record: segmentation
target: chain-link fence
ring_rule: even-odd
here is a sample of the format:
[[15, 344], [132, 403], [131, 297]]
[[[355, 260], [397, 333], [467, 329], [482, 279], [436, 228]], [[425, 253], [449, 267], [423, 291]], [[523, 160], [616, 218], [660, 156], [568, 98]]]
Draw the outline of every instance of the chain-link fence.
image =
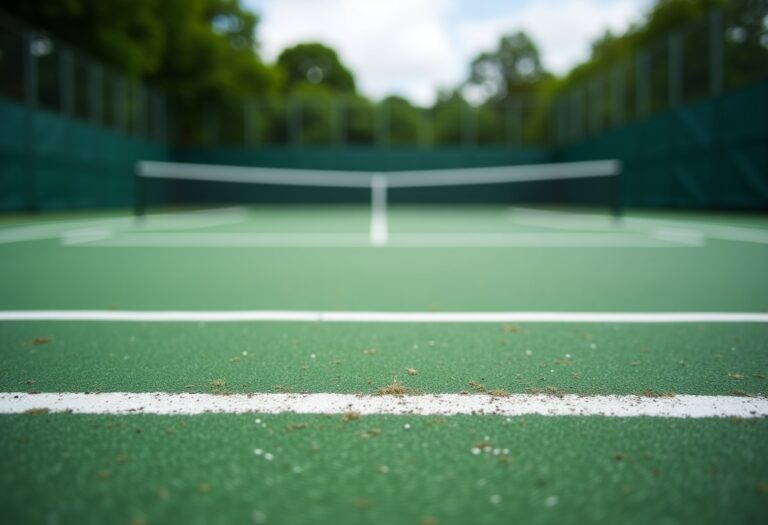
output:
[[194, 114], [178, 115], [179, 126], [176, 136], [179, 145], [187, 147], [235, 147], [248, 148], [282, 146], [299, 147], [410, 147], [423, 148], [449, 146], [474, 147], [518, 147], [551, 145], [552, 132], [546, 110], [534, 102], [532, 97], [512, 97], [504, 101], [475, 106], [460, 100], [439, 102], [430, 108], [416, 107], [401, 99], [390, 99], [377, 103], [359, 97], [328, 95], [257, 98], [211, 107]]
[[611, 61], [600, 69], [582, 78], [558, 97], [554, 105], [555, 138], [558, 145], [574, 143], [635, 121], [732, 90], [751, 85], [768, 76], [768, 8], [766, 2], [733, 2], [741, 8], [712, 12], [651, 42], [634, 53]]
[[29, 106], [49, 110], [141, 137], [185, 147], [257, 148], [262, 147], [455, 147], [547, 147], [571, 144], [667, 110], [749, 84], [768, 76], [768, 9], [763, 2], [740, 0], [737, 8], [713, 12], [648, 43], [635, 52], [605, 61], [595, 70], [567, 82], [568, 88], [552, 98], [534, 95], [509, 96], [505, 100], [473, 105], [458, 97], [438, 101], [431, 107], [417, 107], [398, 97], [376, 102], [361, 97], [329, 94], [252, 98], [171, 113], [169, 100], [162, 93], [113, 70], [47, 35], [7, 18], [0, 18], [0, 94]]
[[86, 55], [75, 50], [45, 33], [25, 26], [16, 20], [0, 15], [0, 95], [23, 104], [30, 108], [54, 112], [132, 135], [164, 143], [169, 139], [169, 115], [167, 97], [159, 91], [112, 69]]

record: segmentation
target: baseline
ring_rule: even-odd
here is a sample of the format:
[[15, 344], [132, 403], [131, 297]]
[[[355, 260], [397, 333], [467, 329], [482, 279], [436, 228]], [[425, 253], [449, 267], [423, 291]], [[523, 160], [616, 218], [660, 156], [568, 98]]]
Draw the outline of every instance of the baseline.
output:
[[0, 394], [0, 414], [23, 414], [31, 411], [70, 412], [80, 414], [121, 414], [190, 415], [208, 413], [242, 414], [253, 413], [341, 414], [352, 411], [365, 415], [486, 415], [519, 416], [530, 415], [559, 416], [651, 417], [674, 418], [712, 418], [723, 417], [760, 418], [768, 416], [768, 398], [750, 398], [731, 396], [680, 395], [660, 398], [625, 395], [580, 396], [576, 395], [553, 396], [526, 394], [515, 394], [504, 397], [481, 395], [442, 394], [397, 396], [386, 395], [382, 396], [323, 393], [309, 394], [285, 394], [265, 393], [225, 395], [178, 393], [43, 393], [35, 394], [11, 392]]

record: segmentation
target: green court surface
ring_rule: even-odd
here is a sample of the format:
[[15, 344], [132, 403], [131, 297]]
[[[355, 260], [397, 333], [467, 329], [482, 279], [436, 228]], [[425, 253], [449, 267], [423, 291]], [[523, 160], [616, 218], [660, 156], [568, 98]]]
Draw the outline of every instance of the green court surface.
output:
[[[676, 399], [680, 395], [714, 396], [722, 401], [747, 400], [765, 408], [768, 385], [768, 320], [748, 320], [748, 314], [768, 314], [768, 219], [763, 216], [632, 214], [617, 222], [605, 216], [495, 207], [394, 207], [389, 211], [387, 243], [375, 247], [369, 238], [370, 211], [363, 207], [264, 208], [158, 214], [141, 221], [116, 213], [7, 218], [0, 222], [0, 379], [0, 393], [198, 393], [225, 396], [278, 393], [355, 394], [366, 400], [397, 381], [406, 396], [457, 394], [503, 398], [510, 394], [541, 396], [554, 406], [566, 395]], [[49, 406], [14, 414], [12, 394], [0, 402], [0, 512], [5, 523], [398, 523], [420, 525], [467, 523], [762, 523], [768, 519], [768, 410], [758, 409], [751, 417], [639, 417], [368, 414], [234, 413], [178, 415], [57, 412]], [[257, 321], [61, 320], [62, 311], [96, 311], [108, 316], [134, 312], [150, 316], [172, 311], [215, 314], [248, 311], [292, 312], [433, 313], [551, 312], [561, 317], [551, 322]], [[736, 315], [730, 322], [608, 321], [570, 322], [567, 314], [582, 313], [712, 313]], [[12, 320], [12, 314], [36, 315], [47, 310], [54, 319]]]
[[[499, 417], [452, 416], [448, 418], [388, 416], [368, 416], [345, 423], [338, 417], [312, 416], [205, 415], [192, 417], [43, 415], [39, 416], [5, 416], [1, 446], [4, 465], [0, 478], [5, 522], [118, 523], [506, 523], [520, 521], [535, 523], [761, 523], [766, 513], [766, 421], [676, 420], [524, 417], [509, 421]], [[488, 443], [493, 449], [474, 454], [471, 449]]]
[[[372, 394], [396, 379], [422, 393], [455, 393], [471, 389], [470, 381], [517, 393], [552, 387], [563, 393], [588, 394], [639, 394], [647, 390], [685, 394], [730, 395], [736, 393], [759, 395], [766, 392], [768, 326], [764, 324], [626, 325], [578, 324], [574, 325], [420, 324], [225, 323], [112, 323], [29, 322], [0, 324], [4, 350], [0, 365], [0, 391], [52, 392], [83, 391], [150, 392], [327, 392]], [[33, 344], [38, 337], [51, 341], [45, 344]], [[225, 385], [210, 385], [220, 379]]]

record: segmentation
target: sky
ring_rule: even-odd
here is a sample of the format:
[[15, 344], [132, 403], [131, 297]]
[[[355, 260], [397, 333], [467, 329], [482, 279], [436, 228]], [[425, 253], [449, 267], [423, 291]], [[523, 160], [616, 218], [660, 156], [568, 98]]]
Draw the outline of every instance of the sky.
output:
[[359, 91], [376, 99], [392, 94], [402, 95], [419, 104], [432, 104], [439, 88], [454, 88], [466, 79], [471, 60], [481, 52], [494, 50], [501, 35], [519, 30], [527, 32], [538, 45], [544, 66], [553, 73], [562, 74], [589, 57], [591, 43], [608, 29], [621, 33], [631, 24], [640, 20], [652, 4], [653, 0], [242, 0], [245, 5], [261, 16], [258, 32], [262, 55], [266, 61], [274, 61], [283, 49], [302, 42], [319, 42], [336, 49], [343, 63], [354, 72]]

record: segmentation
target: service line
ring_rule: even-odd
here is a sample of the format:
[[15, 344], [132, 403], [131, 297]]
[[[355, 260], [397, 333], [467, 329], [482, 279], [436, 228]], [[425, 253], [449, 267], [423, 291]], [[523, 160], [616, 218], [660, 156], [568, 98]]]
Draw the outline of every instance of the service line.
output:
[[649, 233], [596, 233], [592, 232], [558, 233], [549, 232], [537, 233], [395, 233], [389, 232], [385, 208], [374, 206], [368, 235], [357, 233], [273, 233], [229, 232], [126, 232], [110, 236], [104, 235], [80, 236], [77, 242], [68, 242], [64, 238], [61, 243], [81, 247], [114, 247], [189, 248], [226, 247], [241, 248], [245, 247], [262, 248], [363, 248], [371, 246], [393, 248], [612, 248], [685, 248], [700, 247], [704, 244], [702, 238], [682, 232], [669, 230], [660, 230]]
[[189, 311], [67, 310], [22, 310], [18, 311], [0, 311], [0, 321], [104, 321], [127, 322], [324, 322], [347, 323], [507, 323], [511, 322], [528, 323], [768, 323], [768, 313], [762, 312], [573, 312], [551, 311], [467, 312], [396, 312], [374, 311], [320, 311], [274, 310]]
[[768, 398], [758, 397], [679, 395], [671, 397], [647, 397], [632, 395], [602, 395], [598, 396], [514, 394], [506, 397], [493, 397], [488, 395], [434, 394], [429, 395], [385, 396], [324, 393], [304, 394], [264, 393], [223, 395], [179, 393], [130, 393], [122, 392], [100, 393], [0, 393], [0, 414], [15, 414], [49, 412], [69, 412], [79, 414], [124, 415], [128, 414], [193, 415], [207, 413], [241, 414], [246, 413], [275, 414], [287, 413], [308, 414], [341, 414], [352, 411], [365, 415], [489, 415], [512, 416], [534, 415], [551, 416], [657, 417], [670, 418], [717, 418], [724, 417], [759, 418], [768, 416]]

